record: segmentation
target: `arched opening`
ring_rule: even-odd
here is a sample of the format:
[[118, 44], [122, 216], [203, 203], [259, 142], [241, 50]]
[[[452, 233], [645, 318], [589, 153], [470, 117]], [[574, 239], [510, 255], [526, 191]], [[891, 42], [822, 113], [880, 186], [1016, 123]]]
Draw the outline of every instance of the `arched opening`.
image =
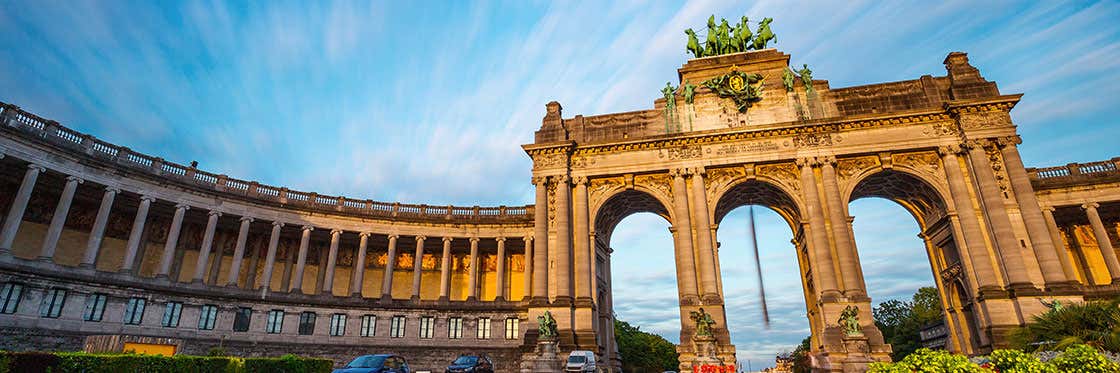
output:
[[619, 358], [614, 331], [615, 317], [641, 327], [643, 331], [660, 335], [673, 343], [679, 343], [680, 326], [679, 303], [677, 288], [677, 273], [673, 237], [669, 229], [672, 220], [665, 204], [647, 192], [631, 189], [615, 194], [602, 203], [594, 216], [593, 229], [594, 260], [593, 265], [596, 312], [598, 318], [596, 334], [604, 361], [617, 362]]
[[[800, 262], [795, 238], [800, 214], [793, 199], [784, 191], [770, 184], [755, 180], [736, 185], [723, 194], [715, 207], [714, 216], [717, 227], [718, 257], [729, 331], [737, 351], [737, 359], [742, 365], [758, 369], [774, 366], [774, 352], [792, 351], [803, 339], [811, 335], [810, 323], [807, 318], [807, 295], [803, 276], [805, 264]], [[766, 324], [760, 289], [764, 291], [769, 320]], [[757, 238], [758, 255], [756, 259], [752, 236]]]
[[[957, 352], [972, 353], [975, 349], [976, 324], [968, 282], [965, 276], [951, 219], [942, 193], [921, 178], [903, 171], [885, 170], [871, 175], [859, 181], [851, 190], [847, 216], [851, 216], [851, 230], [860, 258], [858, 262], [867, 294], [878, 308], [891, 299], [909, 303], [922, 287], [936, 287], [941, 318], [912, 316], [922, 321], [917, 330], [884, 330], [885, 334], [919, 334], [898, 338], [917, 339], [917, 343], [893, 346], [895, 357], [920, 347], [938, 347]], [[928, 261], [905, 259], [918, 257], [924, 251]], [[885, 335], [890, 344], [892, 335]]]

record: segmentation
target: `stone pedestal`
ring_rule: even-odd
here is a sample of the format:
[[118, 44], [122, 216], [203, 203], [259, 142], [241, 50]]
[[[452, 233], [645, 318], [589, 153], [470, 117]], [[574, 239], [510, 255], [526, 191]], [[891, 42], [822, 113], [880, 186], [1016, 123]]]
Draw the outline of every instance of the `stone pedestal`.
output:
[[703, 371], [700, 367], [709, 366], [719, 367], [724, 365], [724, 361], [718, 357], [719, 352], [717, 339], [712, 336], [696, 336], [692, 338], [692, 350], [695, 355], [689, 367], [691, 372], [695, 373]]
[[520, 372], [525, 373], [559, 373], [563, 371], [564, 360], [558, 355], [557, 340], [553, 339], [539, 340], [536, 349], [531, 353], [525, 355], [522, 360]]

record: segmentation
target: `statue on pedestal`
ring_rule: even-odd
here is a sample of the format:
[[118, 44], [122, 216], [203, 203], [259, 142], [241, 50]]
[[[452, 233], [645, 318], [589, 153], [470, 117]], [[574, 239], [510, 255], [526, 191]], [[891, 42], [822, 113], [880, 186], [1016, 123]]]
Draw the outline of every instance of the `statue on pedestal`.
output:
[[552, 340], [557, 338], [558, 334], [556, 322], [550, 311], [545, 311], [544, 315], [538, 316], [538, 330], [540, 339]]
[[771, 32], [770, 24], [774, 19], [767, 17], [760, 22], [753, 44], [754, 50], [760, 50], [765, 49], [767, 44], [772, 41], [776, 42], [776, 37], [772, 31]]
[[806, 92], [810, 93], [814, 92], [812, 80], [812, 72], [807, 66], [807, 64], [803, 64], [803, 68], [797, 71], [797, 72], [806, 88]]
[[713, 318], [701, 308], [699, 310], [690, 312], [690, 318], [695, 324], [694, 338], [701, 337], [713, 337], [712, 327], [715, 323]]
[[846, 336], [863, 336], [862, 326], [860, 325], [858, 313], [859, 311], [858, 307], [849, 304], [840, 314], [840, 318], [838, 322], [844, 331]]

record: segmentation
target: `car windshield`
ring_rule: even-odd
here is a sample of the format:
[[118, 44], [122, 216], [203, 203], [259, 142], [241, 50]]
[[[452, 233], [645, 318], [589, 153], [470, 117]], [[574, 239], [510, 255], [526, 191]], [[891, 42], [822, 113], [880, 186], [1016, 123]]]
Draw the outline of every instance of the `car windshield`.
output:
[[365, 355], [357, 358], [350, 362], [347, 366], [349, 368], [380, 368], [384, 362], [386, 358], [385, 356]]
[[586, 361], [586, 357], [577, 355], [575, 356], [570, 356], [568, 360], [568, 363], [585, 363]]
[[478, 356], [460, 356], [452, 363], [455, 365], [475, 365], [478, 360]]

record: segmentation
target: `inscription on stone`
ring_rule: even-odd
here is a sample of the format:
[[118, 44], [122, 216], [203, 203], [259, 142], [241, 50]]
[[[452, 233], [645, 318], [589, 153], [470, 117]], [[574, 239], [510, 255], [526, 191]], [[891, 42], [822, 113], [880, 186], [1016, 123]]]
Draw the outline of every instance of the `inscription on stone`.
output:
[[714, 151], [715, 155], [723, 156], [724, 155], [731, 155], [743, 153], [749, 153], [769, 151], [779, 150], [780, 146], [775, 141], [763, 141], [740, 144], [726, 144], [707, 148], [706, 153], [710, 154]]

